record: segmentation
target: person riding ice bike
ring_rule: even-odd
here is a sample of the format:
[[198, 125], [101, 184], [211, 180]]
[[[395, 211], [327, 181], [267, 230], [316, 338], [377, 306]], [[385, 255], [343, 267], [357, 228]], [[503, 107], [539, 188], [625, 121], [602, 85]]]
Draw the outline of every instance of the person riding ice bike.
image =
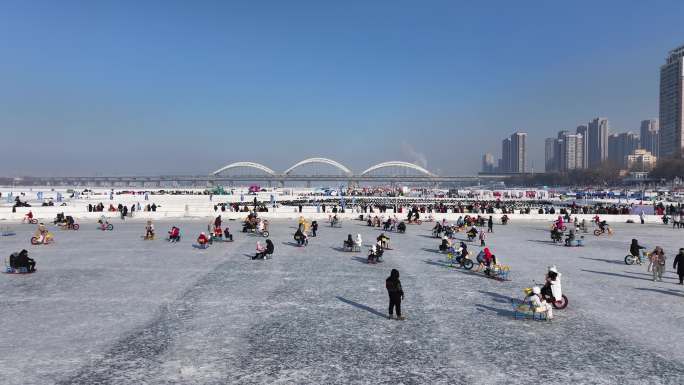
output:
[[36, 230], [33, 237], [31, 239], [31, 244], [47, 244], [53, 241], [53, 237], [51, 233], [47, 229], [44, 223], [40, 223]]
[[196, 241], [199, 246], [202, 247], [207, 247], [210, 242], [210, 238], [203, 232], [201, 232]]
[[558, 242], [558, 243], [562, 242], [562, 239], [563, 233], [558, 227], [554, 225], [551, 230], [551, 238], [553, 242]]
[[472, 226], [467, 232], [466, 234], [469, 241], [473, 241], [477, 236], [478, 234], [478, 230], [474, 227], [476, 226]]
[[173, 225], [169, 232], [168, 231], [169, 236], [168, 240], [171, 242], [176, 242], [180, 241], [180, 230], [178, 227], [174, 226]]
[[553, 319], [553, 311], [552, 307], [544, 298], [541, 291], [541, 288], [537, 286], [534, 286], [529, 294], [525, 299], [525, 302], [529, 303], [535, 313], [545, 313], [549, 320]]
[[22, 222], [29, 223], [34, 223], [33, 215], [32, 211], [30, 211], [26, 214], [25, 214], [22, 220]]
[[439, 246], [439, 249], [441, 252], [445, 252], [449, 250], [452, 246], [450, 241], [448, 237], [444, 236], [443, 236], [441, 240], [441, 242]]
[[643, 263], [642, 258], [648, 257], [648, 253], [643, 252], [640, 250], [645, 250], [645, 247], [640, 245], [636, 239], [632, 239], [629, 249], [629, 255], [625, 256], [624, 260], [627, 265], [639, 264], [640, 265]]
[[640, 250], [645, 249], [645, 247], [639, 244], [637, 239], [632, 239], [630, 246], [630, 254], [633, 256], [638, 258], [640, 255]]
[[573, 242], [575, 241], [575, 233], [574, 229], [570, 229], [567, 235], [566, 234], [565, 245], [568, 246], [573, 246]]
[[154, 226], [151, 220], [148, 220], [145, 227], [145, 235], [143, 238], [146, 240], [150, 240], [154, 239]]
[[603, 234], [606, 233], [610, 235], [612, 235], [612, 231], [611, 229], [605, 220], [598, 222], [598, 229], [594, 231], [594, 235], [598, 236]]
[[548, 270], [545, 279], [545, 283], [541, 290], [542, 297], [552, 304], [556, 309], [563, 309], [567, 307], [568, 301], [567, 297], [562, 294], [561, 281], [561, 277], [562, 275], [555, 266], [551, 266]]
[[98, 220], [97, 222], [100, 226], [101, 231], [102, 230], [106, 230], [109, 225], [109, 223], [106, 216], [102, 215]]

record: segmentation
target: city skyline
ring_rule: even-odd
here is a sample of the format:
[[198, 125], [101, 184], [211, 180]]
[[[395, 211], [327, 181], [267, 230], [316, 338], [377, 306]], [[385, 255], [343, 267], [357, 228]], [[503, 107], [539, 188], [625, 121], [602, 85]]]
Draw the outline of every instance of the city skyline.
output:
[[650, 163], [651, 158], [656, 159], [659, 155], [660, 142], [659, 119], [647, 119], [641, 121], [639, 134], [630, 131], [618, 132], [610, 128], [610, 121], [606, 118], [597, 117], [593, 119], [586, 125], [579, 125], [574, 134], [566, 130], [559, 131], [556, 137], [545, 137], [544, 162], [545, 172], [565, 172], [576, 169], [586, 169], [599, 167], [606, 162], [621, 169], [629, 169], [629, 156], [637, 154], [635, 150], [644, 150], [649, 153], [638, 152], [642, 157], [647, 156]]
[[[442, 175], [476, 174], [483, 153], [499, 153], [502, 137], [517, 129], [526, 132], [527, 169], [539, 171], [544, 169], [544, 138], [552, 132], [580, 125], [584, 117], [607, 116], [618, 130], [639, 132], [641, 120], [658, 117], [658, 69], [668, 51], [684, 42], [676, 25], [684, 4], [665, 0], [662, 5], [578, 2], [570, 6], [558, 4], [529, 5], [504, 2], [483, 5], [436, 2], [420, 7], [407, 2], [350, 3], [343, 6], [310, 2], [259, 5], [203, 2], [201, 7], [174, 1], [158, 4], [125, 1], [116, 3], [50, 2], [4, 3], [0, 9], [0, 30], [6, 38], [0, 44], [4, 54], [0, 67], [0, 132], [0, 160], [8, 175], [201, 174], [231, 161], [249, 160], [272, 164], [289, 164], [302, 158], [323, 155], [337, 159], [355, 169], [389, 159], [413, 162]], [[585, 27], [591, 23], [611, 26], [597, 35]], [[644, 18], [661, 21], [654, 24], [641, 23]], [[463, 158], [453, 162], [453, 152]]]
[[[568, 130], [558, 130], [556, 137], [545, 137], [543, 153], [544, 157], [543, 169], [536, 172], [565, 172], [577, 169], [585, 169], [599, 167], [609, 161], [613, 166], [623, 169], [629, 169], [629, 156], [639, 156], [640, 162], [645, 156], [649, 164], [660, 156], [660, 140], [659, 119], [655, 118], [641, 120], [639, 134], [631, 131], [617, 132], [610, 127], [610, 121], [603, 117], [597, 117], [585, 124], [578, 125], [574, 133]], [[490, 161], [496, 158], [491, 152], [484, 153], [481, 165], [481, 172], [488, 173], [517, 173], [522, 171], [514, 171], [511, 162], [513, 133], [510, 137], [503, 138], [501, 149], [501, 156], [495, 164]], [[524, 172], [532, 172], [528, 163]], [[527, 157], [527, 147], [525, 142], [525, 156]]]
[[[619, 169], [630, 171], [633, 167], [640, 172], [649, 171], [656, 165], [657, 159], [682, 159], [684, 153], [684, 46], [679, 46], [668, 51], [664, 64], [660, 65], [659, 90], [659, 118], [642, 119], [638, 135], [632, 131], [620, 132], [612, 132], [608, 118], [598, 117], [593, 119], [586, 125], [578, 125], [575, 135], [563, 130], [558, 132], [557, 138], [545, 138], [544, 143], [544, 160], [545, 172], [566, 172], [577, 169], [593, 169], [603, 166], [606, 162]], [[505, 173], [514, 172], [510, 164], [512, 138], [503, 140], [502, 157], [497, 171]], [[492, 172], [483, 159], [482, 172]]]

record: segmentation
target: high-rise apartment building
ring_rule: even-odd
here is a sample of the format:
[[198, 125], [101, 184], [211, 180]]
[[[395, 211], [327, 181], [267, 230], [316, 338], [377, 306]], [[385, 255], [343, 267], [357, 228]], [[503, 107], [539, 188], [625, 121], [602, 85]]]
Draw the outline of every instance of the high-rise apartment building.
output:
[[580, 168], [588, 168], [588, 152], [589, 154], [588, 147], [588, 126], [586, 125], [579, 125], [576, 129], [576, 134], [581, 134], [583, 138], [583, 143], [582, 154], [583, 152], [582, 167]]
[[505, 138], [502, 142], [501, 158], [499, 162], [499, 171], [505, 173], [523, 173], [527, 172], [527, 149], [526, 145], [527, 137], [527, 133], [516, 132], [508, 138]]
[[527, 146], [526, 148], [527, 133], [516, 132], [511, 135], [510, 140], [510, 172], [517, 173], [523, 173], [527, 172]]
[[560, 131], [556, 138], [547, 138], [545, 142], [546, 171], [565, 172], [572, 170], [585, 168], [584, 160], [585, 156], [584, 146], [585, 141], [583, 135], [577, 133], [573, 134], [568, 131]]
[[683, 63], [684, 51], [684, 45], [669, 52], [665, 64], [660, 67], [659, 117], [660, 131], [660, 144], [659, 153], [661, 158], [681, 158], [684, 145], [684, 138], [682, 134], [684, 101], [683, 97], [684, 91], [684, 67]]
[[560, 157], [559, 167], [560, 171], [565, 172], [571, 170], [580, 169], [584, 168], [583, 160], [584, 156], [584, 137], [580, 134], [571, 134], [566, 132], [561, 140], [560, 147]]
[[660, 134], [659, 133], [659, 123], [658, 119], [650, 119], [648, 120], [642, 120], [640, 128], [640, 148], [646, 150], [652, 154], [652, 156], [658, 157], [659, 155]]
[[502, 142], [502, 151], [501, 156], [500, 171], [504, 173], [512, 172], [511, 161], [511, 142], [510, 138], [505, 138]]
[[608, 158], [608, 139], [609, 123], [607, 119], [605, 118], [598, 117], [589, 122], [587, 132], [588, 167], [593, 168], [600, 167], [603, 162]]
[[557, 139], [553, 138], [545, 138], [545, 172], [555, 172], [559, 170], [556, 163], [556, 143]]
[[609, 151], [608, 158], [613, 165], [622, 168], [627, 168], [627, 156], [633, 153], [633, 151], [639, 148], [639, 136], [630, 132], [625, 132], [627, 133], [613, 134], [609, 135], [608, 144], [609, 142]]
[[491, 153], [484, 153], [482, 159], [482, 172], [487, 173], [493, 173], [495, 170], [496, 166], [495, 162], [494, 157]]

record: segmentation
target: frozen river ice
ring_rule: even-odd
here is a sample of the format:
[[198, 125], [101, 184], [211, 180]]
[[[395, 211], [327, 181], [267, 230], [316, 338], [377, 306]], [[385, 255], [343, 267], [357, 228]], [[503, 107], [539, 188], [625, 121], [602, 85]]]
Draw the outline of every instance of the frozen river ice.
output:
[[[550, 244], [545, 222], [521, 222], [497, 227], [487, 242], [500, 261], [512, 266], [511, 282], [498, 282], [474, 273], [444, 267], [442, 255], [434, 252], [439, 241], [430, 237], [430, 225], [410, 226], [406, 235], [390, 234], [394, 250], [386, 252], [383, 264], [366, 265], [364, 253], [344, 253], [338, 248], [348, 233], [360, 233], [368, 245], [380, 232], [356, 222], [345, 222], [340, 230], [323, 227], [306, 249], [291, 246], [295, 223], [273, 221], [271, 231], [276, 250], [273, 260], [251, 261], [257, 238], [237, 232], [238, 222], [229, 222], [237, 241], [201, 250], [190, 248], [191, 241], [207, 224], [199, 221], [180, 221], [184, 239], [180, 244], [141, 240], [143, 222], [116, 223], [114, 232], [101, 232], [84, 223], [79, 231], [55, 231], [57, 243], [47, 246], [27, 245], [34, 226], [16, 225], [17, 236], [0, 238], [2, 256], [26, 247], [38, 263], [36, 275], [0, 275], [0, 320], [5, 330], [0, 336], [0, 384], [248, 384], [252, 383], [485, 384], [503, 383], [684, 384], [684, 289], [677, 284], [671, 265], [684, 233], [661, 225], [616, 225], [613, 238], [588, 236], [585, 248], [567, 248]], [[555, 263], [563, 273], [563, 288], [571, 303], [552, 323], [513, 319], [509, 299], [522, 297], [521, 289], [542, 280], [547, 266]], [[662, 244], [669, 260], [664, 282], [652, 282], [645, 266], [626, 266], [622, 261], [632, 236], [650, 248]], [[398, 268], [406, 295], [402, 308], [408, 319], [402, 322], [385, 319], [388, 298], [383, 284], [391, 268]], [[162, 234], [171, 223], [156, 222]]]

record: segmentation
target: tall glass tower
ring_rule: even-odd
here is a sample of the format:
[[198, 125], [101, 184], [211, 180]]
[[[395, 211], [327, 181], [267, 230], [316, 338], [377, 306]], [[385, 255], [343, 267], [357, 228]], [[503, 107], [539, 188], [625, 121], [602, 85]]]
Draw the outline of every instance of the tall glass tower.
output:
[[659, 119], [660, 127], [660, 156], [666, 158], [682, 158], [682, 148], [684, 145], [682, 133], [683, 114], [682, 113], [683, 105], [684, 81], [683, 83], [684, 71], [683, 63], [684, 49], [684, 45], [671, 51], [666, 59], [666, 63], [660, 67]]

